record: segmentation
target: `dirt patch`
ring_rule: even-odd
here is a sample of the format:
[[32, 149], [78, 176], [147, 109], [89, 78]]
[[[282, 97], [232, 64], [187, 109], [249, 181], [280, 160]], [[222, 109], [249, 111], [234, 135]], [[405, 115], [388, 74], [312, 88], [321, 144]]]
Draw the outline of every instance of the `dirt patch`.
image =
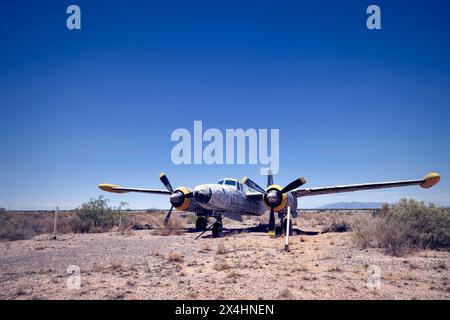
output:
[[[206, 233], [204, 237], [194, 240], [199, 233], [191, 231], [192, 225], [188, 225], [186, 230], [178, 235], [154, 235], [151, 230], [136, 230], [126, 236], [117, 231], [97, 234], [63, 234], [55, 241], [44, 235], [25, 240], [0, 243], [0, 299], [450, 299], [450, 254], [445, 251], [422, 250], [401, 258], [386, 255], [383, 250], [370, 248], [362, 250], [353, 243], [351, 232], [310, 235], [295, 235], [290, 238], [290, 252], [284, 252], [284, 238], [271, 239], [263, 232], [240, 232], [215, 240]], [[370, 286], [374, 270], [379, 270], [381, 278], [379, 290]], [[248, 220], [245, 224], [226, 224], [227, 228], [239, 229], [251, 227]], [[69, 286], [78, 275], [80, 287]]]

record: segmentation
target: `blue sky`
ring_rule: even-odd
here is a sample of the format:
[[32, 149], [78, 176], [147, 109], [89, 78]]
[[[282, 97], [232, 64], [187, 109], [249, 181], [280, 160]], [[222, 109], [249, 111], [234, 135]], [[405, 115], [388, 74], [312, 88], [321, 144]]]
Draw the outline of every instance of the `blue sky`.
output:
[[[405, 188], [313, 197], [301, 199], [300, 207], [312, 207], [337, 201], [395, 201], [403, 196], [450, 205], [450, 116], [450, 6], [447, 1], [316, 1], [309, 3], [297, 1], [14, 1], [0, 3], [0, 206], [20, 209], [73, 208], [91, 197], [103, 194], [96, 186], [100, 181], [139, 187], [163, 187], [158, 179], [159, 172], [165, 171], [175, 186], [214, 182], [223, 176], [249, 176], [263, 184], [258, 165], [173, 165], [170, 156], [172, 131], [177, 128], [193, 129], [193, 120], [202, 120], [204, 128], [280, 128], [280, 169], [274, 180], [283, 185], [301, 175], [306, 177], [309, 187], [340, 184], [418, 178], [430, 171], [441, 172], [442, 182], [433, 189]], [[105, 194], [115, 204], [122, 200], [129, 202], [132, 208], [168, 207], [168, 199], [162, 196]], [[71, 4], [80, 5], [82, 14], [82, 30], [70, 32], [66, 27], [66, 7]], [[382, 30], [371, 31], [366, 28], [366, 7], [371, 4], [380, 5], [382, 14]]]

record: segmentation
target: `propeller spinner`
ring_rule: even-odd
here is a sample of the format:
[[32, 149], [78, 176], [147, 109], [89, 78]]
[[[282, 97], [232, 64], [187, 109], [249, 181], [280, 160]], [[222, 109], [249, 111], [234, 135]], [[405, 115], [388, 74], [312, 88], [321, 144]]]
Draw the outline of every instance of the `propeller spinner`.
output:
[[164, 220], [165, 227], [169, 222], [172, 211], [175, 206], [176, 209], [183, 210], [188, 208], [192, 200], [193, 195], [191, 191], [185, 187], [181, 187], [174, 190], [170, 182], [165, 173], [161, 173], [159, 177], [161, 181], [166, 188], [171, 194], [170, 197], [171, 207], [169, 211]]

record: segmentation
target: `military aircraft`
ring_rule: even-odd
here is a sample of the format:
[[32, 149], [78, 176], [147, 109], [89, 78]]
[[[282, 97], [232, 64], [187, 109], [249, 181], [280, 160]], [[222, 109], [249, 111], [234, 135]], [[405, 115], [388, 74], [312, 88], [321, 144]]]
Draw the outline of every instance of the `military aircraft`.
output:
[[[280, 227], [285, 230], [286, 224], [287, 207], [292, 208], [292, 218], [298, 217], [297, 208], [297, 198], [301, 197], [337, 193], [386, 188], [419, 185], [423, 188], [429, 188], [440, 182], [440, 175], [436, 173], [429, 173], [423, 179], [383, 182], [345, 185], [304, 189], [300, 187], [307, 182], [302, 176], [283, 187], [273, 183], [273, 175], [269, 172], [267, 176], [267, 188], [263, 188], [249, 178], [243, 177], [242, 182], [232, 178], [224, 178], [214, 184], [202, 184], [197, 186], [192, 190], [184, 186], [174, 189], [165, 173], [161, 173], [159, 178], [167, 190], [153, 189], [128, 188], [112, 184], [103, 183], [97, 186], [106, 192], [120, 193], [137, 192], [170, 196], [171, 207], [164, 221], [165, 226], [169, 221], [173, 208], [183, 211], [195, 212], [197, 216], [195, 228], [199, 231], [205, 231], [211, 229], [213, 237], [221, 237], [223, 227], [222, 220], [223, 216], [242, 221], [242, 215], [260, 216], [270, 210], [268, 232], [269, 236], [275, 236], [275, 212], [277, 212], [280, 220]], [[216, 220], [208, 227], [208, 218]]]

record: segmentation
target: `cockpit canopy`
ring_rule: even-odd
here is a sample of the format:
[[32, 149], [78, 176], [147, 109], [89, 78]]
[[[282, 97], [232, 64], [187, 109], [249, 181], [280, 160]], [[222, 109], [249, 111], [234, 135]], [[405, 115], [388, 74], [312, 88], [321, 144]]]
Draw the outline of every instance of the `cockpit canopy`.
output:
[[240, 182], [236, 179], [232, 178], [223, 178], [216, 184], [223, 185], [234, 187], [241, 191], [245, 191], [245, 186]]

